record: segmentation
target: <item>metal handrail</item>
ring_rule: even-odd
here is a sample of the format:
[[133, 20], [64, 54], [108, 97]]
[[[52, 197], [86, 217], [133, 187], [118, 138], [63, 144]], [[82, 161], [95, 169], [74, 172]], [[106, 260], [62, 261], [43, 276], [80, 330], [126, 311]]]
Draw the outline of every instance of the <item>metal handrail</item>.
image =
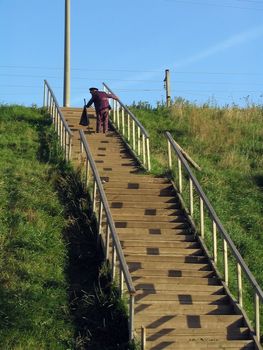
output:
[[[141, 129], [145, 137], [149, 138], [149, 134], [148, 133], [144, 127], [141, 123], [131, 111], [120, 101], [118, 101], [120, 105], [132, 118], [135, 122]], [[115, 95], [113, 91], [108, 87], [106, 83], [103, 82], [103, 85], [110, 93]]]
[[224, 243], [224, 276], [226, 285], [228, 286], [228, 251], [227, 247], [229, 247], [237, 263], [238, 277], [238, 300], [241, 307], [243, 307], [243, 294], [241, 268], [247, 277], [255, 293], [255, 320], [256, 336], [259, 341], [260, 337], [260, 324], [259, 299], [263, 304], [263, 292], [253, 275], [246, 264], [229, 235], [224, 228], [215, 211], [200, 185], [194, 174], [192, 172], [188, 164], [170, 133], [166, 132], [165, 134], [168, 141], [168, 154], [169, 166], [172, 170], [172, 161], [171, 146], [176, 153], [178, 160], [178, 173], [179, 183], [178, 190], [181, 195], [183, 190], [182, 181], [182, 170], [181, 166], [182, 164], [189, 178], [190, 217], [193, 218], [193, 185], [200, 198], [200, 218], [201, 236], [204, 240], [204, 204], [213, 222], [213, 256], [215, 264], [217, 263], [217, 249], [216, 232], [219, 231]]
[[[100, 200], [99, 207], [98, 224], [98, 228], [100, 232], [102, 225], [102, 212], [104, 208], [104, 210], [106, 217], [107, 226], [106, 231], [111, 236], [107, 237], [106, 235], [105, 244], [106, 250], [105, 255], [107, 259], [109, 255], [109, 238], [112, 238], [113, 243], [112, 246], [113, 251], [112, 254], [116, 251], [119, 264], [120, 272], [119, 276], [120, 278], [120, 282], [121, 294], [122, 292], [122, 282], [121, 280], [123, 276], [126, 283], [128, 292], [130, 295], [130, 329], [129, 331], [130, 335], [130, 339], [134, 339], [133, 338], [134, 329], [133, 331], [134, 305], [134, 296], [136, 291], [133, 285], [132, 279], [126, 263], [122, 248], [117, 234], [113, 218], [110, 209], [97, 168], [88, 144], [84, 134], [83, 130], [79, 130], [80, 138], [81, 152], [82, 154], [84, 150], [86, 154], [86, 176], [85, 183], [88, 183], [89, 172], [89, 168], [91, 168], [93, 175], [93, 211], [96, 212], [96, 201], [97, 191], [98, 191]], [[112, 271], [113, 269], [113, 279], [116, 268], [116, 260], [113, 255], [112, 263], [113, 261]]]
[[68, 161], [71, 157], [71, 153], [73, 132], [69, 127], [67, 121], [66, 121], [60, 108], [54, 93], [50, 86], [46, 80], [44, 80], [44, 90], [43, 107], [47, 108], [47, 109], [51, 115], [54, 126], [57, 133], [59, 137], [61, 146], [64, 150], [65, 154], [65, 157]]
[[[114, 98], [112, 102], [113, 106], [112, 110], [113, 114], [113, 122], [114, 126], [119, 133], [124, 137], [124, 142], [126, 138], [128, 140], [130, 149], [134, 152], [136, 156], [141, 157], [143, 165], [150, 171], [151, 169], [150, 153], [149, 138], [149, 134], [141, 123], [131, 111], [119, 100], [114, 100]], [[113, 91], [104, 83], [103, 84], [104, 90], [107, 92], [115, 95]], [[124, 117], [126, 112], [126, 118]]]

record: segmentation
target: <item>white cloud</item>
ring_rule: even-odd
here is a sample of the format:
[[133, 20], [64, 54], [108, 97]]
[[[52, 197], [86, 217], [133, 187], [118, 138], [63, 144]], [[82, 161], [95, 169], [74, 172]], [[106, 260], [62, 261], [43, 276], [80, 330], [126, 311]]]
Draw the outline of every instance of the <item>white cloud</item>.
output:
[[260, 27], [255, 27], [249, 30], [232, 36], [218, 43], [199, 52], [178, 62], [175, 63], [176, 68], [186, 66], [190, 64], [204, 59], [208, 57], [227, 50], [244, 43], [262, 36], [263, 34], [263, 26], [258, 26]]
[[[234, 47], [240, 45], [257, 38], [263, 36], [263, 26], [261, 25], [231, 36], [228, 38], [214, 45], [200, 51], [194, 54], [179, 61], [171, 63], [166, 65], [166, 68], [171, 67], [169, 68], [175, 67], [176, 69], [191, 65], [191, 64], [196, 62], [201, 61], [209, 57], [224, 51], [229, 50]], [[164, 75], [164, 67], [159, 68], [154, 70], [154, 72], [149, 72], [137, 74], [129, 79], [134, 80], [149, 80], [159, 75], [162, 70]], [[125, 87], [137, 84], [135, 82], [125, 82], [125, 86]], [[116, 89], [121, 86], [123, 87], [124, 83], [114, 84]]]

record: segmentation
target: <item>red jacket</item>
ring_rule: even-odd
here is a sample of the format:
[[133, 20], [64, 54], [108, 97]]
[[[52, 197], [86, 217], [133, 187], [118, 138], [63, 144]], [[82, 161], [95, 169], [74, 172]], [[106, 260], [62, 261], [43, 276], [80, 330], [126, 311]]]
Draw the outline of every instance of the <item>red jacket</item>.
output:
[[98, 113], [102, 110], [110, 107], [108, 98], [118, 99], [117, 98], [115, 95], [106, 93], [107, 92], [99, 91], [95, 91], [92, 96], [92, 97], [87, 104], [86, 107], [90, 107], [94, 102], [96, 113]]

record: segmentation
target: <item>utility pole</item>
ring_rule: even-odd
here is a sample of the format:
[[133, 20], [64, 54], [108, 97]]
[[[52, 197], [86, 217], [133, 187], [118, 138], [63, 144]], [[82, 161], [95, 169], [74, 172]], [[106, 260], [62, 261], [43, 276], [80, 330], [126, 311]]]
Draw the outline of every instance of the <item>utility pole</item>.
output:
[[169, 69], [166, 69], [165, 72], [164, 86], [166, 90], [166, 105], [168, 108], [171, 104], [171, 99], [170, 82], [170, 73]]
[[63, 106], [65, 107], [69, 107], [70, 105], [70, 0], [65, 0], [65, 28], [64, 49], [64, 90], [63, 97], [64, 95], [63, 102]]

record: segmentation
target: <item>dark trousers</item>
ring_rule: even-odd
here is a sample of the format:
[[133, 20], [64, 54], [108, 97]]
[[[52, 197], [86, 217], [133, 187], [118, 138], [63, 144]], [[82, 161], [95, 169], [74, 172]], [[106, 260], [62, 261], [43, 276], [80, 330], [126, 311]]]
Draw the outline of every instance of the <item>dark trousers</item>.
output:
[[97, 113], [97, 119], [96, 128], [96, 132], [99, 133], [103, 131], [103, 133], [106, 133], [108, 130], [108, 125], [109, 113], [109, 109], [107, 108], [108, 109], [104, 109]]

